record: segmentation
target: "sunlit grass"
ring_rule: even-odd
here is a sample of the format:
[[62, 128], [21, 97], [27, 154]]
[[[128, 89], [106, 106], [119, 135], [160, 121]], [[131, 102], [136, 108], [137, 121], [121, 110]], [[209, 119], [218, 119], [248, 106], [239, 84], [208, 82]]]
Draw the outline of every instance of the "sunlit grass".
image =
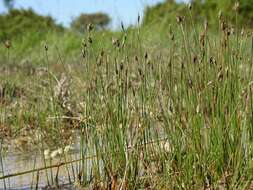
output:
[[[78, 131], [80, 138], [80, 168], [71, 167], [76, 175], [76, 183], [95, 188], [110, 187], [114, 189], [166, 189], [192, 189], [211, 188], [249, 189], [252, 179], [253, 106], [252, 47], [252, 34], [246, 31], [238, 35], [232, 32], [232, 28], [224, 25], [225, 19], [220, 18], [220, 31], [211, 31], [206, 24], [195, 29], [186, 27], [183, 19], [169, 29], [141, 27], [116, 33], [91, 31], [82, 36], [70, 32], [63, 35], [51, 34], [35, 46], [14, 42], [7, 63], [0, 66], [10, 72], [3, 76], [0, 86], [1, 120], [0, 126], [3, 132], [13, 138], [18, 138], [23, 135], [32, 135], [36, 130], [40, 137], [24, 143], [36, 145], [44, 150], [45, 157], [52, 159], [71, 150], [75, 132]], [[20, 63], [22, 55], [32, 64]], [[3, 56], [2, 60], [6, 60], [7, 49], [2, 48]], [[55, 145], [60, 148], [51, 152], [48, 150]], [[16, 64], [17, 70], [7, 66]], [[55, 181], [48, 179], [49, 185]], [[8, 74], [8, 82], [4, 79]], [[84, 159], [94, 155], [91, 159]]]

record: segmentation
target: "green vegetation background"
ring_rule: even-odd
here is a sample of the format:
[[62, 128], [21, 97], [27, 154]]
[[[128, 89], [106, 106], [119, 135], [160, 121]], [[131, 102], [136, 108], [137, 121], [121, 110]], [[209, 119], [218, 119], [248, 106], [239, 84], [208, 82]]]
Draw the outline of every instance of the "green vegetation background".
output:
[[[11, 40], [16, 56], [23, 57], [29, 56], [31, 58], [35, 57], [38, 58], [38, 51], [30, 51], [42, 47], [45, 42], [52, 44], [57, 44], [63, 48], [64, 55], [68, 54], [71, 56], [72, 52], [80, 50], [80, 42], [85, 35], [85, 29], [89, 22], [94, 23], [98, 31], [97, 34], [102, 40], [109, 42], [112, 35], [112, 33], [116, 34], [117, 32], [112, 32], [106, 26], [110, 23], [110, 19], [106, 14], [100, 13], [88, 15], [89, 14], [83, 14], [73, 20], [69, 28], [65, 28], [54, 21], [54, 19], [49, 16], [43, 16], [39, 15], [32, 10], [17, 10], [12, 8], [14, 1], [5, 1], [6, 6], [9, 7], [8, 13], [2, 13], [0, 16], [0, 41], [4, 42], [7, 40]], [[197, 26], [203, 24], [205, 20], [208, 20], [209, 28], [216, 30], [218, 27], [218, 15], [221, 14], [226, 18], [229, 24], [233, 25], [242, 26], [250, 28], [253, 26], [253, 3], [249, 0], [241, 0], [240, 3], [239, 13], [237, 19], [233, 12], [235, 1], [233, 0], [222, 0], [218, 1], [208, 0], [203, 1], [199, 0], [192, 0], [192, 18]], [[160, 39], [158, 43], [162, 43], [162, 38], [167, 36], [167, 34], [172, 25], [176, 22], [176, 17], [179, 16], [189, 21], [190, 17], [184, 16], [188, 8], [186, 4], [182, 3], [178, 3], [173, 0], [168, 0], [153, 7], [147, 7], [144, 15], [142, 27], [145, 35], [147, 41], [154, 41]], [[0, 52], [4, 52], [4, 47], [0, 46]], [[132, 30], [131, 26], [128, 30]]]
[[[0, 101], [1, 121], [0, 132], [5, 136], [10, 136], [16, 140], [23, 136], [33, 137], [18, 141], [20, 149], [28, 144], [35, 148], [53, 147], [57, 142], [59, 147], [72, 143], [70, 137], [75, 133], [74, 129], [81, 129], [81, 155], [94, 150], [98, 156], [91, 173], [82, 168], [84, 174], [92, 173], [87, 178], [96, 181], [122, 181], [131, 189], [205, 189], [252, 189], [253, 159], [253, 82], [251, 17], [252, 7], [250, 1], [240, 1], [240, 6], [233, 1], [193, 1], [191, 7], [170, 0], [153, 7], [147, 8], [142, 25], [139, 21], [137, 26], [126, 28], [122, 25], [121, 32], [95, 26], [96, 31], [91, 30], [91, 25], [87, 25], [87, 30], [81, 31], [75, 28], [63, 28], [48, 17], [42, 17], [29, 10], [13, 10], [1, 16], [1, 40], [3, 44], [0, 49], [1, 72]], [[99, 160], [103, 160], [103, 172]]]

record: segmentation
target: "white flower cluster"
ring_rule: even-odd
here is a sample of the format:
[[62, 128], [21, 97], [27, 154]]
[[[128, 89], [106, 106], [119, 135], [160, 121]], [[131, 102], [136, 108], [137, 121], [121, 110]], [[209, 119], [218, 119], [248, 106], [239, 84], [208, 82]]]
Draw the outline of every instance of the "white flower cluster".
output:
[[44, 150], [44, 155], [45, 159], [52, 159], [63, 154], [63, 153], [67, 153], [74, 150], [74, 147], [70, 145], [68, 145], [63, 148], [59, 148], [55, 150], [51, 151], [48, 149]]

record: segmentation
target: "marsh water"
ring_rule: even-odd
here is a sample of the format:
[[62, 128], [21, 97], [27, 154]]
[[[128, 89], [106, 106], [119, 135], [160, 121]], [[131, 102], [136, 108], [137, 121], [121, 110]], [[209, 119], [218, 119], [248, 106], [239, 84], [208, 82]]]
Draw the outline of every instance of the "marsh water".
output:
[[[73, 174], [73, 169], [75, 173], [78, 169], [78, 163], [73, 163], [71, 164], [67, 164], [60, 167], [56, 167], [49, 169], [42, 170], [38, 172], [36, 171], [29, 173], [8, 178], [4, 180], [0, 180], [0, 189], [4, 189], [4, 185], [8, 189], [31, 189], [36, 188], [36, 184], [40, 188], [46, 187], [49, 180], [50, 184], [55, 183], [56, 178], [55, 177], [58, 170], [58, 181], [59, 185], [69, 184], [69, 176], [72, 182], [74, 177]], [[60, 163], [65, 161], [65, 159], [68, 161], [76, 159], [80, 156], [76, 151], [72, 153], [67, 155], [63, 157], [59, 157], [51, 160], [47, 160], [44, 163], [43, 155], [30, 153], [24, 154], [15, 154], [11, 153], [3, 157], [3, 167], [4, 165], [3, 171], [4, 175], [16, 174], [22, 172], [44, 167]]]
[[[75, 177], [78, 172], [80, 168], [80, 163], [77, 161], [80, 157], [79, 143], [76, 143], [73, 147], [73, 149], [67, 153], [63, 153], [62, 155], [57, 155], [53, 158], [45, 159], [44, 153], [43, 151], [23, 152], [19, 152], [14, 149], [11, 149], [2, 156], [2, 167], [0, 167], [0, 177], [8, 175], [17, 174], [16, 176], [12, 176], [4, 179], [0, 179], [0, 189], [37, 189], [45, 189], [48, 185], [57, 184], [61, 186], [61, 189], [73, 189], [73, 186], [68, 184], [73, 184]], [[46, 169], [44, 168], [54, 165], [56, 167]], [[61, 164], [66, 162], [69, 164]], [[28, 172], [23, 174], [22, 172]]]
[[[14, 148], [10, 147], [8, 149], [2, 156], [2, 167], [0, 164], [0, 190], [5, 189], [10, 189], [15, 190], [20, 189], [24, 190], [31, 189], [54, 189], [55, 186], [57, 190], [57, 185], [62, 189], [75, 189], [75, 182], [78, 182], [77, 177], [80, 171], [85, 171], [88, 173], [84, 174], [88, 181], [90, 180], [91, 170], [94, 161], [97, 162], [94, 159], [95, 152], [86, 147], [85, 154], [84, 152], [85, 161], [83, 162], [80, 161], [81, 156], [80, 153], [82, 152], [80, 147], [83, 147], [82, 141], [79, 134], [75, 134], [75, 139], [69, 151], [60, 153], [54, 156], [51, 154], [56, 150], [58, 150], [57, 147], [51, 149], [49, 154], [49, 158], [46, 159], [45, 153], [43, 150], [33, 151], [18, 151]], [[171, 151], [166, 142], [166, 140], [160, 140], [159, 143], [160, 148], [162, 148], [166, 151]], [[103, 162], [99, 163], [99, 167], [102, 171]], [[151, 141], [150, 144], [156, 144], [157, 141]], [[2, 176], [8, 176], [7, 178], [1, 179]], [[154, 147], [153, 145], [150, 147]], [[85, 168], [81, 167], [85, 166]]]

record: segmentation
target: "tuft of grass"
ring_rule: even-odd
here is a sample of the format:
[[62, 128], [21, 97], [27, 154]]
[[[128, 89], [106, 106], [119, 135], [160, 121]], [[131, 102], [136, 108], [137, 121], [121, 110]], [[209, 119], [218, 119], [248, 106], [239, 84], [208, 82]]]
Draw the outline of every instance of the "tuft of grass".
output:
[[[203, 188], [250, 189], [252, 181], [253, 104], [252, 50], [252, 34], [248, 32], [233, 33], [232, 27], [228, 26], [224, 18], [220, 18], [220, 25], [217, 30], [210, 29], [207, 23], [199, 26], [192, 20], [186, 25], [187, 20], [180, 19], [178, 24], [173, 24], [170, 29], [143, 27], [125, 29], [121, 32], [91, 31], [82, 36], [69, 32], [60, 35], [52, 33], [30, 50], [21, 53], [14, 47], [21, 47], [14, 42], [9, 55], [11, 60], [5, 68], [8, 72], [8, 81], [2, 76], [4, 84], [16, 84], [20, 80], [25, 95], [12, 98], [17, 85], [10, 85], [7, 92], [9, 101], [1, 106], [2, 118], [0, 126], [7, 126], [16, 131], [14, 138], [18, 138], [25, 131], [33, 133], [38, 130], [42, 135], [42, 139], [33, 139], [32, 143], [36, 143], [44, 148], [56, 145], [61, 148], [72, 142], [76, 130], [80, 134], [80, 161], [78, 166], [72, 170], [79, 185], [95, 188], [128, 189], [148, 188], [153, 189], [198, 189]], [[26, 73], [27, 62], [22, 64], [17, 61], [23, 56], [32, 61], [28, 69], [34, 72]], [[20, 68], [16, 70], [11, 67], [11, 63]], [[85, 159], [92, 155], [96, 155], [90, 159]], [[1, 52], [8, 51], [2, 47]]]

